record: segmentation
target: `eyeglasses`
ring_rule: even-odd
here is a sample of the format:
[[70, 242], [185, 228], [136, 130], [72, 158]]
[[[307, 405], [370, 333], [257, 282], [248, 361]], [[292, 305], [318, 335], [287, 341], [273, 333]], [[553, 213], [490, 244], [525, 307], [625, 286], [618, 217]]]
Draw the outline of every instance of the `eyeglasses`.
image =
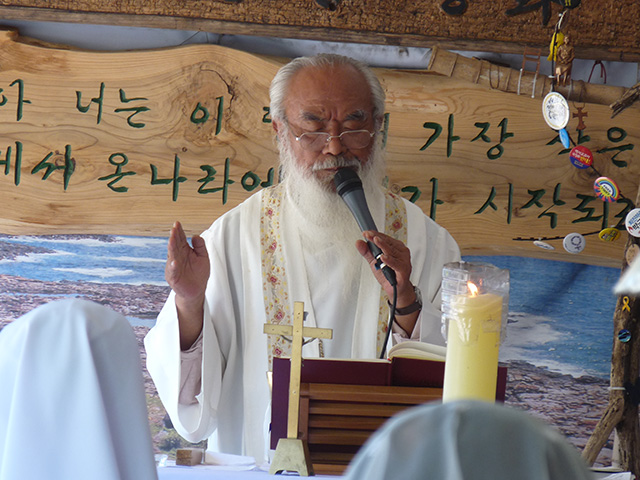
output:
[[325, 132], [306, 132], [298, 136], [294, 136], [295, 140], [300, 144], [302, 148], [312, 151], [321, 151], [332, 139], [337, 138], [341, 142], [343, 146], [349, 149], [361, 149], [366, 147], [370, 144], [371, 140], [375, 133], [367, 130], [347, 130], [336, 136], [333, 136]]

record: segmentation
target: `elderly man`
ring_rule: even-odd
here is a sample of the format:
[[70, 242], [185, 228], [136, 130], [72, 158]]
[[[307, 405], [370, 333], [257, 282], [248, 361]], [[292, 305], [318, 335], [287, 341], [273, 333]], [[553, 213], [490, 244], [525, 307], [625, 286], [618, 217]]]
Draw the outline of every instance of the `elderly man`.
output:
[[[252, 456], [260, 462], [266, 459], [270, 393], [266, 375], [274, 356], [286, 355], [289, 346], [282, 338], [263, 335], [263, 323], [291, 323], [294, 301], [302, 301], [307, 314], [305, 325], [333, 329], [333, 339], [305, 344], [304, 357], [377, 358], [385, 338], [389, 300], [394, 290], [379, 269], [364, 239], [374, 243], [384, 252], [380, 260], [395, 271], [397, 279], [397, 309], [394, 336], [440, 343], [439, 289], [443, 264], [459, 259], [459, 248], [451, 236], [412, 204], [381, 189], [385, 168], [379, 135], [384, 109], [384, 92], [374, 73], [361, 63], [335, 54], [296, 59], [281, 68], [271, 84], [271, 113], [279, 144], [283, 182], [256, 194], [215, 221], [202, 236], [194, 236], [190, 247], [179, 223], [170, 231], [166, 277], [173, 291], [145, 341], [148, 356], [147, 365], [177, 431], [191, 442], [209, 437], [208, 449]], [[362, 179], [367, 201], [380, 233], [372, 231], [361, 233], [350, 211], [336, 192], [333, 180], [338, 168], [351, 167]]]

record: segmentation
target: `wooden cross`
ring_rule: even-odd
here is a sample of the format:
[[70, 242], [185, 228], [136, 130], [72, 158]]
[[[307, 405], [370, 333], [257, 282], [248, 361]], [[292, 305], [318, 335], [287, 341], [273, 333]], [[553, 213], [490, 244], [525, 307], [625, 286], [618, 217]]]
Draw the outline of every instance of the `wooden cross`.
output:
[[328, 339], [332, 339], [332, 330], [303, 326], [304, 316], [304, 303], [295, 301], [293, 326], [286, 325], [264, 324], [264, 334], [292, 335], [292, 344], [290, 366], [289, 399], [287, 427], [287, 438], [281, 438], [278, 442], [269, 473], [276, 474], [285, 471], [296, 471], [301, 476], [314, 475], [307, 444], [298, 438], [300, 389], [303, 337]]
[[584, 107], [576, 107], [578, 113], [573, 113], [572, 116], [574, 118], [578, 117], [578, 123], [577, 130], [583, 130], [587, 127], [583, 121], [583, 117], [588, 117], [588, 113], [582, 111]]

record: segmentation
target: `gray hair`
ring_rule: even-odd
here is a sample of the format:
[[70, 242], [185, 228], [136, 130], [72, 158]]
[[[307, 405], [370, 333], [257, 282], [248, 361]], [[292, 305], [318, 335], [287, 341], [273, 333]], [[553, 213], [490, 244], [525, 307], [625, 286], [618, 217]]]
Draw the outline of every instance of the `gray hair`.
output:
[[296, 58], [280, 68], [270, 84], [270, 112], [272, 119], [281, 120], [286, 120], [284, 103], [291, 80], [295, 74], [303, 68], [312, 67], [323, 67], [343, 65], [350, 65], [363, 75], [370, 88], [374, 107], [373, 114], [377, 129], [381, 122], [385, 107], [385, 93], [377, 77], [367, 65], [352, 58], [340, 55], [323, 53], [313, 56]]

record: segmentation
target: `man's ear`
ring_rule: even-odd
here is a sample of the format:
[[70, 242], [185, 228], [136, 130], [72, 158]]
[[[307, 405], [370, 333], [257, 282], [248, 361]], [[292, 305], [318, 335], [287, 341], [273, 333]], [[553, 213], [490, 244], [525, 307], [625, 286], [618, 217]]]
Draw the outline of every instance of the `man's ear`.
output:
[[277, 135], [278, 134], [280, 133], [281, 125], [279, 121], [274, 119], [272, 121], [272, 126]]
[[382, 115], [377, 115], [374, 119], [374, 127], [376, 132], [377, 132], [381, 130], [384, 123], [384, 116]]

